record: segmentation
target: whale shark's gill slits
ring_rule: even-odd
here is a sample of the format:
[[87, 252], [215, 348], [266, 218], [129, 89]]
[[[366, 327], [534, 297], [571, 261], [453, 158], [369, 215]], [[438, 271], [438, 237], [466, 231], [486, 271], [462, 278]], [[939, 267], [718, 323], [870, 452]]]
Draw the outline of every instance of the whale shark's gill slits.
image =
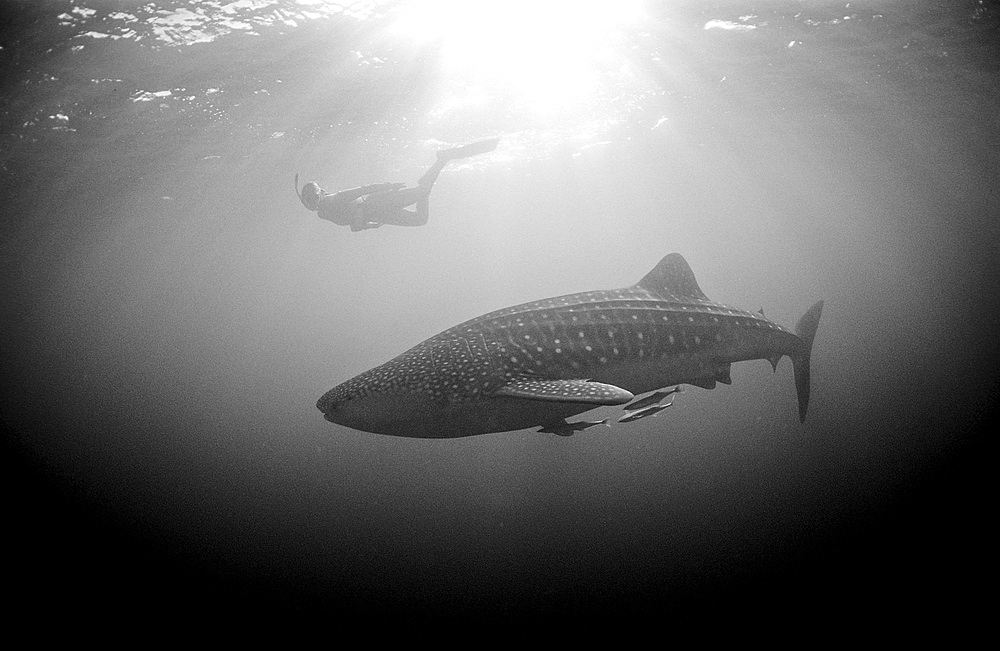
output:
[[531, 371], [543, 364], [542, 358], [536, 359], [535, 349], [539, 346], [540, 340], [535, 337], [536, 329], [532, 327], [523, 327], [515, 329], [505, 330], [502, 349], [506, 351], [506, 358], [502, 360], [504, 364], [511, 372]]
[[455, 375], [455, 365], [453, 359], [453, 349], [454, 341], [447, 341], [431, 345], [431, 359], [436, 378], [446, 378]]
[[507, 375], [508, 370], [503, 362], [503, 358], [507, 353], [501, 343], [492, 337], [485, 337], [481, 332], [468, 340], [477, 357], [484, 360], [483, 365], [476, 369], [482, 382], [482, 392], [492, 392], [509, 379]]
[[470, 366], [467, 371], [468, 375], [476, 377], [484, 384], [496, 375], [497, 371], [492, 362], [492, 357], [495, 351], [491, 351], [491, 347], [486, 341], [482, 332], [477, 332], [466, 338], [461, 339], [462, 343], [467, 347], [470, 360]]
[[459, 337], [444, 341], [439, 340], [429, 346], [431, 366], [426, 372], [433, 375], [433, 379], [425, 383], [424, 387], [436, 397], [446, 397], [451, 401], [472, 399], [481, 394], [490, 392], [502, 384], [503, 369], [494, 363], [493, 359], [499, 352], [499, 346], [488, 344], [480, 332], [466, 337]]

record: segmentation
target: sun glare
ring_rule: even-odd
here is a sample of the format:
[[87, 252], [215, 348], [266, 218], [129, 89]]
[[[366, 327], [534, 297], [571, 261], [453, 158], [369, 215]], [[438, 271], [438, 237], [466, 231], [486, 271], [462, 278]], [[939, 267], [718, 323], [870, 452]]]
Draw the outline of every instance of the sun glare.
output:
[[639, 0], [500, 0], [480, 1], [458, 0], [415, 0], [406, 5], [393, 27], [397, 34], [422, 42], [436, 42], [441, 47], [443, 74], [448, 80], [457, 80], [480, 93], [504, 94], [517, 100], [536, 112], [554, 112], [584, 100], [593, 93], [603, 71], [619, 68], [614, 63], [614, 31], [639, 17]]

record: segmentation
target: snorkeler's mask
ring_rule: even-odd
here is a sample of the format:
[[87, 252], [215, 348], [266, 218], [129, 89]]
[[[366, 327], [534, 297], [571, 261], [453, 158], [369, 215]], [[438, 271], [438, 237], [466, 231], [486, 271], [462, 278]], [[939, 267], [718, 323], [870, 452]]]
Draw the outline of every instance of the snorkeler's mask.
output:
[[298, 174], [295, 175], [295, 185], [296, 193], [304, 207], [313, 212], [318, 210], [320, 201], [327, 193], [320, 188], [316, 183], [310, 182], [305, 184], [300, 192], [298, 185]]

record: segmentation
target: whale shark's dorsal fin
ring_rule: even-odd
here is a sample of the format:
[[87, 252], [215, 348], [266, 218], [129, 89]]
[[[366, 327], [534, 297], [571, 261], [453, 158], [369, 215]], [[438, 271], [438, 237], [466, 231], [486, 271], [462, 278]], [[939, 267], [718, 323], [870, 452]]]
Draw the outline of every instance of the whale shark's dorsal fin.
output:
[[670, 297], [693, 299], [703, 301], [709, 300], [700, 288], [690, 267], [684, 258], [679, 253], [671, 253], [666, 256], [634, 286], [642, 288], [659, 297], [665, 298]]

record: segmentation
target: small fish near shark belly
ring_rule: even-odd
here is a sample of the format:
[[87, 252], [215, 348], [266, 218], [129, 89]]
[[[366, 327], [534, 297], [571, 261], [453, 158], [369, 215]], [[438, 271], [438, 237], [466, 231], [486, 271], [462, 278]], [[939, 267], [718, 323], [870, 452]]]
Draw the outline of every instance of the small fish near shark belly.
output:
[[632, 422], [649, 417], [654, 417], [660, 412], [672, 406], [672, 402], [664, 404], [653, 404], [631, 412], [618, 419], [617, 423], [627, 423]]
[[602, 425], [610, 428], [610, 418], [605, 418], [599, 421], [588, 421], [568, 422], [564, 421], [546, 426], [537, 431], [541, 433], [552, 433], [561, 436], [571, 436], [577, 432], [583, 431], [591, 427]]
[[[624, 406], [623, 409], [627, 411], [634, 411], [642, 409], [646, 407], [659, 404], [665, 398], [678, 393], [683, 390], [678, 386], [668, 390], [657, 391], [650, 395], [636, 400]], [[726, 377], [728, 380], [728, 372]], [[728, 384], [730, 382], [724, 382]]]
[[758, 314], [712, 302], [702, 293], [688, 265], [679, 254], [670, 254], [636, 284], [619, 290], [582, 292], [500, 309], [450, 328], [383, 364], [334, 387], [316, 402], [328, 421], [363, 431], [418, 438], [449, 438], [546, 426], [597, 407], [630, 403], [636, 395], [673, 385], [688, 384], [707, 388], [730, 381], [730, 364], [743, 360], [766, 359], [774, 365], [785, 354], [792, 359], [801, 420], [805, 418], [809, 397], [810, 352], [824, 303], [818, 302], [803, 316], [794, 333]]

